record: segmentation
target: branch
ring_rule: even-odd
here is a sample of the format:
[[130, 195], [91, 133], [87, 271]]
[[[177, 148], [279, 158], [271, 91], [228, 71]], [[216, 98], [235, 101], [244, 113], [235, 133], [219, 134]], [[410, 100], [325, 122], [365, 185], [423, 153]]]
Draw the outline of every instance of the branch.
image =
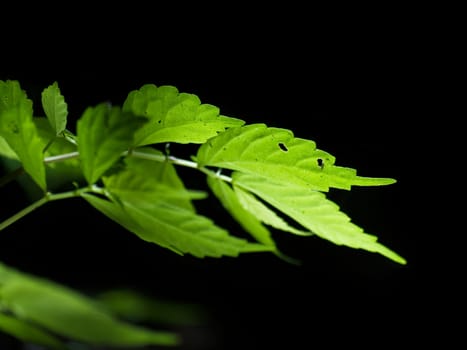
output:
[[81, 196], [81, 194], [87, 192], [102, 193], [102, 189], [101, 189], [96, 186], [88, 186], [85, 187], [65, 192], [53, 194], [48, 192], [41, 198], [23, 209], [7, 219], [0, 223], [0, 231], [6, 228], [35, 210], [47, 203], [51, 201], [66, 199]]

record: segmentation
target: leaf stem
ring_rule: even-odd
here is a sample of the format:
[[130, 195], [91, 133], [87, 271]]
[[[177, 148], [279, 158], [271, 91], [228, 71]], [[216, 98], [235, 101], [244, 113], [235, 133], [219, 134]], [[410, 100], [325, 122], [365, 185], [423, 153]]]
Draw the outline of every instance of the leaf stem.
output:
[[[4, 186], [15, 179], [21, 175], [25, 172], [23, 166], [21, 166], [10, 172], [4, 176], [0, 178], [0, 187]], [[69, 153], [61, 154], [59, 155], [51, 156], [44, 158], [44, 163], [48, 164], [49, 163], [57, 162], [75, 158], [79, 157], [79, 153], [77, 152], [71, 152]]]
[[202, 172], [210, 176], [215, 177], [227, 182], [233, 182], [230, 176], [222, 175], [219, 171], [215, 172], [205, 167], [200, 167], [198, 163], [189, 160], [178, 158], [174, 156], [169, 155], [157, 154], [143, 152], [132, 150], [131, 152], [127, 152], [126, 155], [135, 156], [133, 157], [144, 159], [157, 161], [161, 162], [168, 161], [173, 164], [190, 168], [197, 169]]
[[41, 206], [48, 202], [49, 200], [48, 196], [47, 195], [26, 207], [12, 216], [0, 223], [0, 231], [4, 229], [17, 221]]
[[87, 192], [91, 192], [100, 193], [102, 192], [98, 187], [94, 186], [90, 186], [55, 194], [48, 192], [41, 198], [18, 212], [12, 216], [0, 223], [0, 231], [6, 228], [25, 216], [47, 203], [51, 201], [66, 199], [81, 196], [82, 193]]
[[49, 163], [57, 162], [75, 158], [79, 157], [79, 152], [77, 151], [73, 152], [58, 155], [46, 157], [44, 160], [44, 163], [48, 164]]

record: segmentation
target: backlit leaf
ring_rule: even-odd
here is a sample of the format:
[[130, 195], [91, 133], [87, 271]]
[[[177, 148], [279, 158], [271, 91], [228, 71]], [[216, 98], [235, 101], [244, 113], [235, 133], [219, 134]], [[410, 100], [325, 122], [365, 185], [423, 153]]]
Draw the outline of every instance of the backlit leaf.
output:
[[356, 169], [334, 166], [335, 158], [327, 152], [317, 149], [313, 141], [293, 137], [291, 130], [268, 127], [264, 124], [251, 124], [246, 126], [231, 128], [209, 140], [198, 149], [197, 160], [200, 166], [209, 166], [241, 171], [274, 180], [301, 186], [316, 190], [327, 191], [332, 187], [343, 189], [350, 189], [352, 185], [363, 185], [368, 186], [385, 185], [395, 183], [395, 179], [381, 178], [371, 178], [356, 176]]
[[130, 92], [123, 105], [123, 110], [132, 112], [136, 115], [144, 116], [149, 118], [149, 122], [136, 133], [136, 146], [167, 142], [184, 143], [203, 143], [209, 138], [214, 136], [232, 126], [239, 126], [245, 123], [241, 120], [220, 115], [218, 108], [209, 104], [202, 104], [197, 96], [193, 94], [181, 93], [173, 86], [166, 85], [158, 87], [153, 84], [147, 84], [138, 89]]
[[197, 257], [206, 257], [237, 256], [241, 253], [271, 251], [271, 247], [260, 244], [251, 243], [246, 240], [232, 236], [225, 230], [217, 226], [210, 219], [183, 208], [171, 206], [163, 201], [150, 205], [139, 202], [128, 202], [120, 199], [116, 203], [90, 195], [82, 196], [96, 208], [144, 240], [165, 247], [181, 254], [188, 253]]
[[240, 187], [236, 186], [234, 188], [234, 192], [236, 195], [240, 204], [248, 211], [254, 215], [257, 219], [266, 224], [277, 229], [284, 231], [290, 232], [298, 235], [307, 236], [312, 235], [312, 233], [307, 231], [300, 230], [290, 225], [275, 212], [269, 208], [253, 195]]
[[257, 241], [275, 248], [275, 244], [268, 229], [262, 225], [262, 224], [253, 214], [246, 210], [240, 203], [235, 193], [230, 186], [223, 181], [219, 179], [208, 176], [207, 181], [208, 185], [227, 211], [239, 222], [242, 227], [254, 237]]
[[[137, 158], [132, 156], [125, 159], [125, 166], [122, 170], [104, 178], [104, 184], [108, 190], [122, 198], [131, 202], [136, 202], [145, 203], [151, 206], [155, 202], [162, 199], [170, 204], [189, 210], [194, 211], [194, 207], [191, 200], [205, 198], [207, 194], [202, 191], [197, 191], [187, 190], [179, 177], [173, 164], [166, 161], [161, 162], [147, 159]], [[158, 151], [150, 149], [138, 149], [137, 153], [141, 156], [160, 156], [164, 157], [162, 153]]]
[[18, 160], [18, 156], [16, 154], [11, 148], [6, 141], [1, 135], [0, 138], [0, 157], [10, 158], [10, 159], [14, 160]]
[[46, 116], [50, 124], [56, 135], [60, 134], [65, 130], [67, 122], [68, 109], [67, 104], [64, 99], [61, 93], [57, 82], [55, 82], [51, 85], [42, 91], [41, 98], [42, 106], [44, 110]]
[[256, 176], [235, 172], [233, 176], [234, 185], [250, 191], [285, 214], [289, 216], [315, 234], [338, 245], [344, 245], [353, 248], [357, 248], [381, 254], [386, 257], [402, 264], [406, 263], [405, 259], [383, 245], [377, 242], [377, 237], [366, 233], [358, 226], [352, 223], [349, 217], [340, 210], [337, 204], [327, 199], [323, 193], [301, 186], [295, 184], [280, 182], [274, 182], [267, 179]]
[[105, 103], [92, 107], [87, 108], [78, 122], [77, 125], [78, 149], [80, 156], [83, 172], [86, 179], [89, 184], [93, 184], [121, 157], [123, 152], [128, 150], [133, 144], [135, 131], [143, 124], [144, 118], [136, 117], [128, 113], [123, 113], [119, 107], [112, 107]]
[[42, 190], [46, 190], [46, 180], [45, 167], [43, 163], [43, 157], [41, 145], [37, 130], [33, 121], [33, 116], [32, 101], [29, 100], [17, 81], [0, 81], [0, 137], [3, 137], [10, 147], [16, 154], [20, 160], [24, 169]]

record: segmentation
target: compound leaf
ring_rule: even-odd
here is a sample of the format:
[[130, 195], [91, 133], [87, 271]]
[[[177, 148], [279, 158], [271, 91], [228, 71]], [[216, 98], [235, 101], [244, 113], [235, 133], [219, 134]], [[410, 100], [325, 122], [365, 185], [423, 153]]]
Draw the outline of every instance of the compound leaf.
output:
[[29, 100], [17, 81], [0, 81], [0, 135], [8, 144], [18, 157], [21, 162], [24, 169], [42, 190], [46, 190], [46, 175], [40, 139], [37, 130], [33, 121], [33, 114], [32, 101]]
[[333, 202], [325, 198], [323, 193], [301, 186], [295, 184], [284, 182], [274, 182], [254, 175], [235, 172], [233, 176], [234, 185], [250, 191], [268, 203], [293, 219], [320, 237], [330, 241], [338, 245], [344, 245], [353, 248], [357, 248], [381, 254], [394, 261], [402, 264], [406, 263], [405, 259], [383, 245], [377, 242], [377, 237], [366, 233], [358, 226], [352, 223], [347, 215], [340, 211], [339, 207]]
[[2, 309], [6, 309], [19, 319], [30, 322], [61, 336], [74, 340], [102, 346], [141, 346], [153, 344], [158, 345], [178, 345], [178, 337], [170, 332], [149, 330], [118, 319], [109, 313], [96, 301], [67, 287], [48, 280], [23, 273], [12, 269], [0, 264], [0, 274], [3, 280], [0, 288]]
[[61, 134], [65, 130], [67, 122], [68, 108], [64, 98], [60, 91], [57, 81], [51, 85], [42, 91], [41, 98], [42, 106], [46, 116], [50, 124], [56, 135]]
[[123, 152], [128, 150], [133, 145], [134, 135], [135, 131], [142, 125], [145, 120], [144, 118], [138, 118], [128, 113], [122, 112], [119, 107], [111, 107], [106, 103], [102, 103], [94, 107], [88, 107], [83, 114], [77, 124], [78, 150], [80, 154], [81, 164], [85, 178], [89, 184], [93, 184], [122, 156]]
[[132, 112], [136, 115], [144, 116], [149, 118], [149, 122], [136, 133], [136, 146], [169, 142], [182, 143], [203, 143], [209, 138], [214, 136], [230, 127], [244, 124], [243, 120], [220, 115], [218, 107], [208, 104], [201, 104], [200, 100], [195, 94], [179, 93], [176, 87], [167, 85], [158, 87], [153, 84], [147, 84], [138, 89], [130, 92], [123, 105], [123, 110]]
[[395, 179], [362, 177], [356, 175], [356, 170], [350, 168], [334, 166], [335, 157], [324, 151], [317, 149], [313, 141], [293, 137], [291, 130], [268, 127], [264, 124], [251, 124], [245, 126], [231, 128], [202, 144], [197, 153], [197, 160], [200, 166], [209, 166], [241, 171], [281, 182], [286, 182], [316, 190], [327, 191], [332, 187], [343, 189], [350, 189], [352, 185], [364, 185], [369, 186], [393, 184]]

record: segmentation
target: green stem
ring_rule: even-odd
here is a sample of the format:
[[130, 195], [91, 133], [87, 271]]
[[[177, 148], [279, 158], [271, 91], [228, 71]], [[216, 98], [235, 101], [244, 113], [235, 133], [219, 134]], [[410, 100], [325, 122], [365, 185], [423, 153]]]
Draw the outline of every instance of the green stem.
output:
[[58, 162], [79, 157], [79, 152], [75, 151], [76, 152], [73, 152], [62, 154], [59, 155], [46, 157], [44, 160], [44, 163], [48, 164], [49, 163]]
[[[24, 167], [21, 166], [11, 172], [0, 178], [0, 187], [2, 187], [14, 180], [18, 177], [24, 173]], [[67, 153], [54, 156], [47, 157], [44, 159], [44, 163], [48, 164], [49, 163], [57, 162], [75, 158], [79, 157], [79, 153], [77, 152], [69, 152], [71, 153]]]
[[45, 196], [33, 203], [28, 206], [15, 214], [4, 221], [0, 223], [0, 231], [4, 229], [17, 221], [22, 218], [36, 209], [40, 207], [49, 201], [49, 197]]
[[156, 154], [137, 151], [132, 150], [131, 153], [126, 154], [138, 158], [150, 160], [161, 162], [168, 161], [173, 164], [190, 168], [197, 169], [202, 172], [210, 176], [215, 177], [227, 182], [233, 182], [230, 176], [223, 175], [219, 172], [215, 172], [205, 167], [200, 167], [196, 162], [183, 159], [172, 156], [167, 156], [160, 154]]
[[60, 200], [65, 199], [82, 196], [80, 195], [85, 192], [89, 192], [102, 193], [101, 189], [95, 186], [90, 187], [86, 187], [70, 191], [59, 193], [53, 194], [49, 192], [45, 194], [45, 196], [36, 201], [31, 204], [7, 219], [0, 223], [0, 231], [13, 224], [14, 223], [50, 201]]

